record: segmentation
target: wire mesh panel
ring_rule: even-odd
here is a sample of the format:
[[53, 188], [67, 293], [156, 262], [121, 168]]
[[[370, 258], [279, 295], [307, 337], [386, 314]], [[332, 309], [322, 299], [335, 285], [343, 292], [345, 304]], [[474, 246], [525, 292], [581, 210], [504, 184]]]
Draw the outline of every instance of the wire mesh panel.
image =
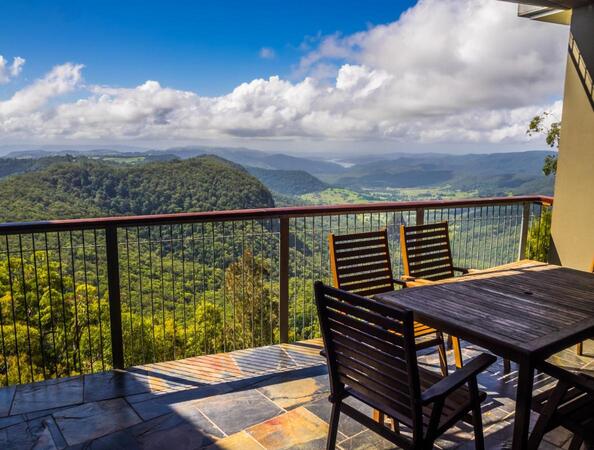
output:
[[20, 224], [0, 227], [0, 385], [8, 385], [101, 371], [116, 367], [136, 365], [261, 346], [319, 336], [312, 284], [318, 279], [331, 284], [327, 236], [387, 229], [394, 276], [402, 275], [399, 235], [400, 226], [448, 220], [454, 264], [479, 269], [511, 262], [523, 254], [528, 258], [546, 260], [549, 242], [551, 209], [540, 202], [526, 203], [512, 200], [469, 204], [426, 203], [407, 208], [397, 203], [382, 209], [363, 205], [335, 213], [329, 208], [306, 208], [281, 214], [275, 209], [266, 210], [256, 218], [235, 218], [238, 213], [219, 213], [193, 222], [186, 217], [116, 219], [108, 225], [100, 220], [59, 224]]
[[0, 375], [4, 385], [37, 381], [46, 379], [105, 370], [111, 367], [111, 350], [105, 265], [104, 236], [100, 230], [6, 235], [0, 238], [0, 343], [2, 352], [0, 362]]
[[119, 233], [120, 273], [124, 351], [126, 365], [172, 360], [186, 357], [278, 343], [279, 266], [278, 257], [278, 219], [197, 223], [124, 228]]

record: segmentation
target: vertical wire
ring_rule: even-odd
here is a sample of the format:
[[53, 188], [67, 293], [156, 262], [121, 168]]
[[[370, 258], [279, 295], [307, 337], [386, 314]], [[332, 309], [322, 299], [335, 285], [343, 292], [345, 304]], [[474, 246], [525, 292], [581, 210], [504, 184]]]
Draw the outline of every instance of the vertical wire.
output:
[[[75, 335], [74, 339], [76, 343], [79, 367], [79, 371], [83, 370], [82, 369], [82, 363], [80, 349], [79, 325], [78, 316], [78, 307], [76, 287], [75, 265], [74, 248], [73, 242], [72, 231], [69, 231], [70, 248], [71, 258], [71, 269], [73, 288], [74, 318], [75, 316]], [[73, 364], [73, 368], [76, 369], [76, 364]]]
[[154, 275], [153, 268], [152, 239], [151, 226], [147, 226], [148, 238], [148, 246], [149, 268], [149, 285], [150, 293], [151, 313], [152, 335], [152, 362], [156, 362], [156, 345], [155, 322], [154, 292]]
[[26, 324], [27, 334], [28, 352], [30, 375], [30, 379], [32, 383], [34, 381], [33, 366], [31, 347], [30, 328], [29, 313], [29, 309], [27, 299], [26, 281], [25, 268], [25, 264], [23, 255], [22, 244], [22, 236], [20, 233], [18, 236], [21, 267], [22, 279], [22, 292], [25, 310], [24, 311]]
[[8, 360], [6, 352], [6, 346], [4, 328], [4, 315], [2, 309], [2, 302], [0, 302], [0, 333], [2, 349], [2, 354], [4, 366], [4, 370], [5, 384], [7, 386], [9, 385], [8, 368]]
[[61, 246], [60, 233], [58, 232], [56, 233], [57, 237], [58, 260], [59, 266], [60, 284], [62, 307], [63, 323], [66, 358], [67, 374], [70, 375], [69, 354], [68, 345], [66, 317], [65, 297], [64, 290], [63, 268], [62, 261]]
[[[15, 342], [16, 363], [17, 363], [18, 380], [19, 384], [22, 383], [21, 375], [20, 360], [16, 325], [17, 321], [16, 318], [16, 314], [14, 302], [14, 294], [13, 281], [12, 266], [10, 258], [10, 251], [9, 244], [8, 235], [5, 235], [6, 247], [6, 252], [8, 267], [9, 282], [9, 286], [11, 302], [12, 315], [13, 325], [13, 330]], [[6, 371], [8, 371], [8, 362]]]
[[253, 229], [250, 233], [249, 224], [246, 220], [245, 225], [247, 233], [249, 251], [251, 258], [248, 262], [247, 285], [248, 295], [251, 299], [252, 314], [252, 318], [251, 322], [252, 326], [252, 347], [256, 346], [257, 339], [256, 334], [258, 317], [257, 316], [255, 292], [254, 293], [255, 285], [255, 251], [253, 239]]
[[97, 240], [97, 231], [95, 228], [93, 231], [94, 238], [95, 260], [95, 274], [97, 286], [98, 309], [99, 313], [99, 325], [100, 343], [101, 363], [102, 371], [105, 371], [105, 365], [104, 350], [103, 341], [102, 318], [101, 295], [100, 287], [99, 266], [99, 256]]
[[[41, 307], [40, 298], [39, 279], [37, 261], [37, 257], [35, 241], [35, 236], [32, 232], [31, 236], [32, 242], [33, 261], [35, 278], [35, 289], [37, 301], [38, 322], [39, 328], [39, 333], [40, 347], [42, 359], [42, 371], [44, 380], [47, 379], [46, 366], [45, 350], [44, 341], [45, 337], [41, 317]], [[0, 307], [0, 325], [2, 322], [2, 313]], [[4, 351], [4, 342], [2, 345]], [[3, 341], [3, 335], [2, 338]]]
[[89, 357], [90, 361], [91, 373], [95, 372], [94, 371], [93, 350], [91, 334], [90, 315], [89, 297], [88, 290], [88, 276], [87, 271], [88, 269], [86, 255], [85, 237], [85, 232], [83, 229], [81, 232], [81, 237], [83, 256], [83, 278], [85, 289], [85, 294], [87, 318], [87, 337], [89, 341]]
[[223, 331], [222, 335], [223, 347], [223, 352], [227, 352], [226, 347], [227, 338], [226, 333], [227, 333], [226, 318], [227, 314], [226, 297], [227, 296], [226, 289], [226, 281], [225, 258], [225, 222], [221, 222], [222, 232], [221, 231], [222, 241], [222, 248], [221, 265], [223, 278], [222, 283], [223, 295], [222, 293], [223, 307]]
[[206, 301], [206, 269], [205, 265], [206, 253], [205, 230], [204, 223], [201, 223], [201, 229], [202, 253], [201, 257], [202, 273], [203, 310], [203, 336], [204, 354], [208, 354], [207, 344], [208, 346], [207, 333], [207, 323], [206, 318], [207, 314]]
[[166, 357], [165, 354], [167, 350], [167, 346], [166, 331], [167, 326], [165, 310], [165, 283], [164, 260], [164, 251], [162, 225], [159, 225], [159, 233], [160, 255], [160, 272], [161, 278], [160, 282], [161, 286], [161, 296], [162, 322], [163, 348], [164, 355], [162, 356], [164, 361]]
[[184, 223], [180, 224], [181, 246], [182, 273], [181, 276], [181, 295], [183, 311], [184, 342], [183, 349], [183, 357], [186, 358], [187, 342], [187, 328], [186, 305], [186, 288], [185, 265], [185, 253], [184, 230]]
[[130, 329], [130, 340], [129, 344], [131, 349], [134, 348], [134, 337], [132, 315], [132, 300], [131, 275], [130, 258], [129, 235], [128, 226], [125, 229], [125, 237], [126, 259], [127, 264], [128, 298], [128, 318]]
[[[236, 350], [237, 346], [236, 330], [237, 326], [236, 317], [236, 276], [233, 270], [230, 275], [233, 277], [232, 288], [232, 319], [233, 325], [232, 329], [233, 343], [233, 350]], [[235, 223], [233, 220], [231, 223], [232, 256], [233, 263], [235, 264], [235, 267], [237, 267], [235, 260]]]
[[[142, 268], [141, 253], [141, 238], [140, 229], [137, 225], [136, 229], [137, 247], [138, 277], [139, 295], [140, 317], [140, 329], [141, 351], [141, 363], [144, 364], [147, 362], [146, 355], [146, 348], [144, 332], [145, 325], [144, 320], [143, 292]], [[130, 319], [132, 322], [132, 314], [130, 314]]]
[[197, 291], [196, 284], [196, 268], [195, 263], [196, 259], [195, 238], [195, 225], [193, 222], [191, 225], [191, 235], [192, 257], [192, 289], [193, 311], [193, 315], [194, 341], [196, 346], [197, 340], [197, 314], [196, 291]]
[[[265, 343], [264, 330], [264, 313], [265, 311], [264, 296], [263, 275], [264, 273], [263, 244], [261, 235], [260, 233], [257, 240], [260, 246], [258, 259], [259, 257], [258, 265], [257, 265], [260, 277], [259, 283], [260, 295], [260, 340], [259, 345], [261, 346]], [[255, 222], [252, 218], [252, 241], [255, 249], [257, 243], [253, 241], [256, 240]]]
[[177, 334], [176, 311], [176, 307], [175, 282], [175, 277], [174, 254], [174, 242], [173, 225], [170, 225], [169, 229], [170, 239], [170, 250], [171, 278], [172, 285], [171, 288], [171, 300], [173, 307], [172, 313], [173, 333], [173, 346], [172, 344], [173, 360], [177, 359], [176, 358], [176, 344]]

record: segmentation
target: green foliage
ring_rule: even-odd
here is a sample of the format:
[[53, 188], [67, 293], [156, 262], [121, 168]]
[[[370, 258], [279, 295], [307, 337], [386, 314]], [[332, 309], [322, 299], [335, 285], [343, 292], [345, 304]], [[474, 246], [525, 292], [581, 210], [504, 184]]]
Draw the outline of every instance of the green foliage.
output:
[[543, 209], [539, 218], [533, 221], [529, 229], [527, 239], [527, 246], [526, 250], [527, 258], [538, 261], [547, 262], [550, 243], [551, 229], [552, 209], [550, 208]]
[[[552, 113], [546, 111], [541, 114], [533, 117], [526, 132], [530, 136], [537, 134], [544, 134], [547, 145], [552, 148], [558, 149], [560, 144], [561, 122], [559, 121], [553, 122], [548, 125], [546, 123], [548, 117], [552, 115]], [[557, 155], [546, 155], [543, 167], [543, 173], [548, 176], [552, 174], [556, 174], [557, 168]]]

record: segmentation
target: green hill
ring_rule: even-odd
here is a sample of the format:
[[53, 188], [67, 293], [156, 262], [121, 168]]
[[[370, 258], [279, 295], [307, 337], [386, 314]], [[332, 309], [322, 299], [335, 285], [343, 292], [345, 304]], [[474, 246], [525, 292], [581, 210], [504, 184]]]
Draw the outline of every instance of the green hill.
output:
[[306, 171], [300, 170], [273, 170], [254, 167], [247, 167], [248, 171], [257, 178], [269, 189], [278, 193], [288, 195], [299, 195], [321, 191], [329, 187], [328, 185]]
[[271, 193], [254, 177], [238, 165], [214, 156], [204, 156], [191, 159], [149, 163], [130, 166], [80, 158], [51, 165], [41, 170], [12, 176], [0, 181], [0, 222], [65, 218], [92, 217], [110, 215], [132, 215], [268, 207], [274, 206]]

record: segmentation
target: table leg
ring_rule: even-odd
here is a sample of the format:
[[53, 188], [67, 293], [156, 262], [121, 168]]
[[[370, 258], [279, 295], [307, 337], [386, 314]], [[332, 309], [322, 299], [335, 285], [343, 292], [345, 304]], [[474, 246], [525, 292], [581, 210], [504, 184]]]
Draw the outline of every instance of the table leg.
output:
[[534, 368], [532, 364], [528, 362], [519, 362], [519, 374], [516, 398], [516, 404], [514, 424], [513, 443], [512, 449], [517, 450], [525, 449], [528, 441], [531, 411], [531, 404], [533, 392], [534, 374]]

